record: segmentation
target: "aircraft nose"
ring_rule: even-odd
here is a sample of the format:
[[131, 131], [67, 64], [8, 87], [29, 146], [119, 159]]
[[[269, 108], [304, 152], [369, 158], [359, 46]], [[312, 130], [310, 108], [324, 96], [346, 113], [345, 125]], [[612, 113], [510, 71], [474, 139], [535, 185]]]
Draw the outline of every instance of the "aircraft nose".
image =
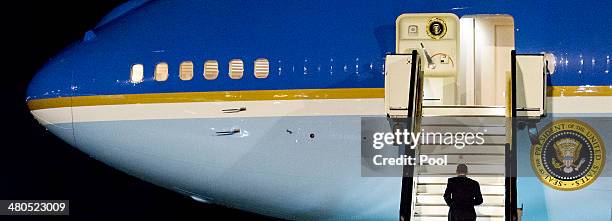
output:
[[28, 87], [26, 95], [26, 101], [31, 113], [38, 122], [54, 134], [69, 143], [74, 144], [74, 137], [72, 123], [71, 97], [72, 95], [72, 72], [61, 58], [56, 58], [44, 66], [39, 72], [35, 74]]

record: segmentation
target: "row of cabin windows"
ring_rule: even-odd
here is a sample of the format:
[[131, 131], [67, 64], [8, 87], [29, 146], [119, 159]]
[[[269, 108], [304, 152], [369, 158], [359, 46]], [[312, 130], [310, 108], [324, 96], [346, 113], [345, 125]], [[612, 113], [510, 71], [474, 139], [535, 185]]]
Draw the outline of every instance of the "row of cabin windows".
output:
[[[229, 62], [229, 77], [232, 79], [242, 79], [244, 72], [244, 64], [242, 60], [238, 59], [234, 59]], [[267, 78], [269, 71], [269, 61], [264, 58], [255, 59], [254, 66], [254, 76], [257, 78]], [[219, 72], [219, 63], [215, 60], [209, 60], [204, 63], [204, 78], [207, 80], [213, 80], [217, 79]], [[194, 65], [192, 61], [183, 61], [179, 67], [179, 78], [184, 81], [192, 80], [194, 75]], [[165, 81], [168, 79], [169, 67], [167, 62], [161, 62], [155, 65], [154, 76], [155, 81]], [[138, 83], [143, 81], [144, 77], [144, 66], [141, 64], [135, 64], [131, 66], [130, 81], [133, 83]]]

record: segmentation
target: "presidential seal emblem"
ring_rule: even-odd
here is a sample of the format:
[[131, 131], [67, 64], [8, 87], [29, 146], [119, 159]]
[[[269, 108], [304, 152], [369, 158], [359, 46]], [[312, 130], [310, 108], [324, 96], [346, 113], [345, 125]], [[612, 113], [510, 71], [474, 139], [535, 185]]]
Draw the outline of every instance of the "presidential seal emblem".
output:
[[428, 21], [426, 31], [428, 35], [429, 36], [433, 39], [440, 39], [444, 37], [446, 35], [447, 31], [447, 27], [446, 23], [443, 19], [434, 17], [435, 18], [432, 18]]
[[546, 126], [538, 135], [538, 142], [531, 147], [531, 163], [537, 177], [545, 184], [555, 189], [565, 191], [571, 191], [583, 188], [593, 183], [600, 174], [603, 169], [605, 160], [605, 149], [603, 141], [597, 132], [587, 124], [581, 121], [568, 119], [554, 121]]

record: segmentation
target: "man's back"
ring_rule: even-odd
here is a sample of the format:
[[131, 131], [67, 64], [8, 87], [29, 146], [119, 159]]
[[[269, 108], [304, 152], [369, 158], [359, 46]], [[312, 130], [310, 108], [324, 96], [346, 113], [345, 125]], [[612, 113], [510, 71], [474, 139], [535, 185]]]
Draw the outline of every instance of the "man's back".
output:
[[450, 208], [449, 213], [449, 220], [453, 221], [458, 220], [476, 220], [476, 214], [474, 208], [475, 205], [480, 205], [483, 201], [478, 182], [464, 176], [459, 176], [457, 177], [449, 178], [446, 190], [444, 196], [446, 203]]

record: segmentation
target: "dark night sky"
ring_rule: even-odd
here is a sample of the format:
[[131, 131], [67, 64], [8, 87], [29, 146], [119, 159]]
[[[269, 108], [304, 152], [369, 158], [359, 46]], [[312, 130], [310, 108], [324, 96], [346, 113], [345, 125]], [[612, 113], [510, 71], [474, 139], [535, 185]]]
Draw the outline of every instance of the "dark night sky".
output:
[[[25, 103], [25, 94], [28, 83], [37, 70], [51, 57], [72, 42], [82, 39], [84, 33], [91, 28], [107, 13], [122, 2], [117, 0], [88, 1], [16, 1], [10, 4], [2, 3], [2, 47], [3, 59], [2, 66], [9, 69], [1, 73], [4, 78], [2, 90], [2, 103], [3, 118], [10, 123], [3, 126], [0, 165], [0, 199], [63, 199], [70, 200], [70, 217], [53, 217], [51, 218], [80, 220], [105, 219], [127, 216], [147, 217], [156, 216], [189, 216], [194, 219], [205, 220], [220, 216], [225, 219], [267, 219], [258, 215], [223, 207], [198, 203], [189, 198], [130, 176], [91, 158], [57, 138], [34, 120], [30, 114]], [[29, 220], [33, 218], [46, 220], [52, 217], [0, 217], [0, 220]]]

